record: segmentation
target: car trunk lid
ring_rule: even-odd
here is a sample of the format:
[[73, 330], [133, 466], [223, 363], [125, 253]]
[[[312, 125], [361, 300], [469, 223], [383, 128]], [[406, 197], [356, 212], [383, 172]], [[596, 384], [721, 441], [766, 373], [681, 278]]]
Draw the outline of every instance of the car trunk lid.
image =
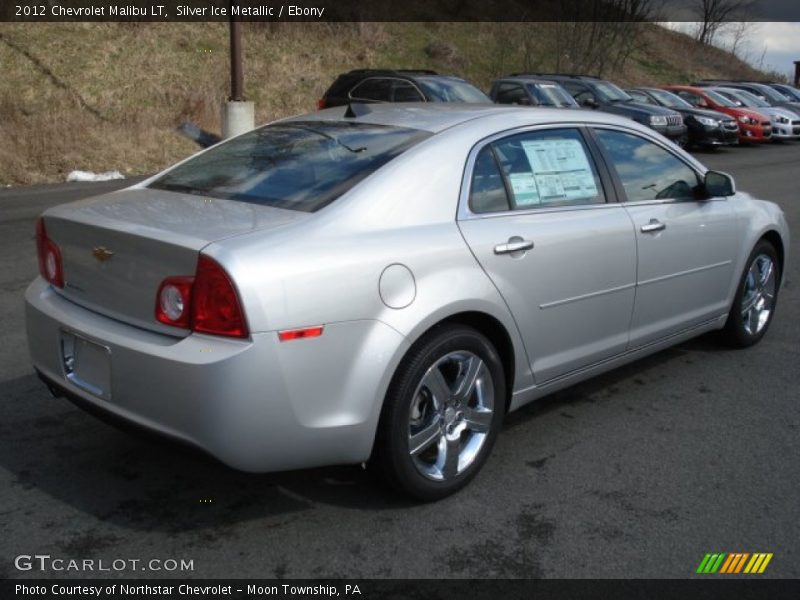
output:
[[160, 284], [167, 276], [194, 276], [199, 252], [208, 244], [232, 236], [281, 227], [311, 216], [306, 213], [247, 203], [144, 188], [135, 188], [49, 209], [44, 216], [48, 237], [58, 245], [62, 256], [65, 285], [58, 292], [73, 302], [110, 317], [147, 329], [183, 336], [188, 332], [157, 322], [155, 318], [156, 295]]

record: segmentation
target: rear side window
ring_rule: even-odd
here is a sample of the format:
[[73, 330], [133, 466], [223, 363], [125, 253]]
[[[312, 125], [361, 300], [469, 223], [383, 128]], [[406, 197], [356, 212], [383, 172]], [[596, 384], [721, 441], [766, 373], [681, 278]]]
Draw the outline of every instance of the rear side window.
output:
[[514, 83], [500, 83], [497, 89], [496, 98], [496, 102], [500, 104], [530, 104], [530, 100], [525, 90], [522, 85]]
[[257, 129], [213, 148], [173, 169], [149, 185], [152, 188], [246, 202], [308, 212], [314, 212], [333, 201], [375, 171], [417, 143], [430, 136], [429, 132], [413, 129], [371, 124], [333, 121], [299, 121], [275, 124]]
[[[506, 203], [511, 210], [519, 210], [604, 203], [605, 198], [600, 179], [580, 132], [574, 129], [555, 129], [545, 131], [524, 133], [504, 138], [486, 146], [477, 157], [473, 175], [470, 199], [470, 209], [476, 213], [502, 210], [499, 197], [501, 182], [506, 196]], [[496, 175], [492, 175], [489, 158], [493, 160]]]
[[662, 147], [638, 136], [613, 130], [597, 129], [596, 133], [601, 146], [605, 149], [622, 182], [628, 201], [640, 201], [670, 199], [694, 199], [697, 195], [700, 182], [697, 173], [681, 160]]
[[423, 102], [424, 98], [423, 97], [414, 85], [407, 81], [401, 80], [395, 80], [393, 89], [392, 100], [394, 102]]
[[369, 78], [356, 85], [350, 92], [350, 98], [355, 99], [367, 100], [381, 102], [387, 102], [391, 101], [392, 89], [392, 79]]

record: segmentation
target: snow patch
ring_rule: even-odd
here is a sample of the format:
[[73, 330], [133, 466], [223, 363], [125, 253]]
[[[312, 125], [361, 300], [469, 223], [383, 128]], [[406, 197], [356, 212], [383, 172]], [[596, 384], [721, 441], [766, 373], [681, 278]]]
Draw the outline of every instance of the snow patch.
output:
[[126, 178], [117, 170], [100, 173], [96, 173], [88, 171], [74, 170], [67, 175], [67, 182], [91, 182], [106, 181], [120, 179]]

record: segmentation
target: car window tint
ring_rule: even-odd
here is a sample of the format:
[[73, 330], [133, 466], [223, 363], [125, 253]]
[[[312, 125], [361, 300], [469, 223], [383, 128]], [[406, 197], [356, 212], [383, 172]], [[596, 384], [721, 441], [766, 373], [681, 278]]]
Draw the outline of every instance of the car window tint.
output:
[[469, 206], [473, 213], [483, 213], [503, 211], [509, 210], [509, 202], [503, 178], [494, 156], [492, 148], [489, 144], [481, 150], [476, 159], [473, 171], [470, 189]]
[[510, 196], [511, 208], [516, 210], [601, 203], [606, 202], [598, 174], [580, 133], [574, 129], [557, 129], [544, 131], [523, 133], [499, 140], [492, 145]]
[[684, 162], [662, 147], [638, 136], [613, 130], [597, 129], [596, 133], [600, 143], [607, 153], [617, 172], [625, 190], [628, 201], [641, 201], [661, 199], [692, 199], [696, 197], [700, 182], [695, 171]]
[[309, 212], [316, 211], [342, 195], [379, 168], [431, 134], [427, 132], [414, 129], [364, 123], [333, 121], [288, 121], [262, 127], [217, 145], [170, 170], [150, 184], [152, 188]]
[[502, 104], [516, 104], [529, 103], [529, 99], [522, 85], [514, 83], [504, 83], [499, 86], [496, 98], [496, 102]]
[[640, 92], [632, 91], [628, 93], [635, 101], [640, 103], [655, 104], [655, 102], [647, 95]]
[[562, 81], [561, 84], [571, 95], [577, 99], [577, 96], [583, 94], [590, 94], [590, 93], [586, 86], [576, 82], [572, 81]]
[[414, 85], [409, 82], [401, 80], [395, 80], [394, 82], [392, 100], [394, 102], [422, 102], [424, 99]]
[[392, 81], [390, 79], [378, 78], [368, 78], [357, 85], [350, 91], [350, 98], [357, 99], [385, 102], [389, 102], [391, 98]]

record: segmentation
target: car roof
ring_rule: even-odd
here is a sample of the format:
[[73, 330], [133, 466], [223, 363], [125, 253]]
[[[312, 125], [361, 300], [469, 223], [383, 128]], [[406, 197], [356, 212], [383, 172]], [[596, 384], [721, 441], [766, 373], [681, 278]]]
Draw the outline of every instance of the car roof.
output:
[[499, 78], [495, 80], [495, 83], [509, 81], [530, 83], [539, 84], [544, 84], [559, 85], [558, 81], [533, 75], [517, 74], [513, 74], [508, 76]]
[[437, 133], [470, 121], [499, 118], [505, 116], [510, 128], [521, 126], [523, 121], [532, 125], [565, 122], [607, 123], [631, 126], [631, 119], [591, 110], [558, 109], [508, 105], [460, 103], [389, 103], [367, 104], [351, 103], [357, 116], [347, 120], [345, 116], [348, 106], [336, 107], [308, 114], [291, 117], [283, 121], [349, 121], [417, 129]]

